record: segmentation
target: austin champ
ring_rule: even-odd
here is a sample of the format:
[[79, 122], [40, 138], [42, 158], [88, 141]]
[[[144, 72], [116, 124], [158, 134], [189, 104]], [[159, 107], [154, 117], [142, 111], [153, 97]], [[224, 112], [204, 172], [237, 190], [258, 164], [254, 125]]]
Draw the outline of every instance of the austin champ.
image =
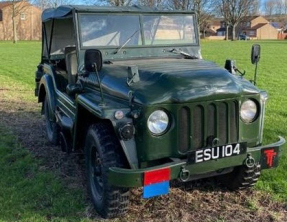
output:
[[[265, 106], [268, 97], [266, 92], [256, 87], [256, 74], [253, 81], [248, 81], [231, 60], [227, 60], [224, 68], [202, 58], [201, 52], [196, 14], [190, 11], [162, 11], [135, 7], [62, 6], [55, 9], [47, 9], [42, 14], [43, 30], [42, 57], [36, 73], [36, 88], [35, 93], [42, 106], [42, 112], [45, 117], [47, 136], [51, 143], [60, 145], [63, 151], [83, 153], [85, 157], [88, 192], [97, 212], [104, 218], [117, 217], [126, 211], [129, 199], [129, 190], [134, 187], [143, 187], [143, 198], [148, 198], [169, 193], [171, 179], [184, 182], [211, 177], [220, 177], [224, 185], [231, 190], [246, 188], [255, 184], [259, 177], [261, 170], [273, 168], [278, 165], [280, 149], [285, 142], [280, 136], [278, 141], [268, 145], [262, 145]], [[260, 59], [260, 45], [254, 45], [252, 49], [252, 62], [257, 66]]]

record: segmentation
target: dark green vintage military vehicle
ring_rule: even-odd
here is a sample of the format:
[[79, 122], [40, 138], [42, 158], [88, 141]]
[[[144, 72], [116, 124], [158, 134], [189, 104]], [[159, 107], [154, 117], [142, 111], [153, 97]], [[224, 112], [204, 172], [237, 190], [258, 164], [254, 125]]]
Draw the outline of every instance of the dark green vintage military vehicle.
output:
[[[227, 61], [225, 69], [201, 58], [199, 37], [195, 13], [188, 11], [160, 11], [137, 7], [126, 7], [62, 6], [56, 9], [45, 10], [43, 14], [43, 31], [42, 58], [36, 73], [36, 95], [43, 106], [42, 112], [45, 116], [47, 135], [52, 144], [60, 144], [63, 150], [69, 153], [83, 151], [85, 155], [88, 187], [94, 206], [101, 216], [106, 218], [117, 216], [126, 211], [129, 195], [129, 187], [143, 187], [143, 197], [147, 198], [168, 193], [171, 179], [183, 182], [209, 177], [218, 176], [228, 188], [232, 190], [251, 186], [257, 181], [262, 169], [272, 168], [278, 166], [279, 150], [286, 141], [282, 138], [274, 144], [262, 146], [264, 115], [267, 93], [257, 88], [252, 82], [245, 80], [234, 66], [232, 61]], [[252, 60], [256, 65], [260, 57], [260, 48], [257, 44], [253, 49]]]

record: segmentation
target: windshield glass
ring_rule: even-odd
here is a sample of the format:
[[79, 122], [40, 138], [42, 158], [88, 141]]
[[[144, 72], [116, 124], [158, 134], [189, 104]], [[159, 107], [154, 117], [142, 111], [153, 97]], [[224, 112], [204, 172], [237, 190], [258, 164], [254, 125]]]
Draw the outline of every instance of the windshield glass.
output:
[[[142, 23], [143, 31], [140, 30], [140, 15], [108, 15], [86, 14], [80, 14], [79, 19], [82, 46], [86, 47], [95, 46], [111, 46], [120, 47], [124, 45], [126, 47], [131, 46], [154, 45], [164, 45], [187, 44], [193, 44], [197, 43], [194, 27], [194, 17], [191, 15], [148, 15], [142, 16]], [[140, 36], [142, 32], [145, 36]]]
[[184, 15], [166, 16], [159, 15], [153, 16], [143, 16], [143, 24], [145, 43], [147, 45], [183, 44], [187, 43], [191, 44], [195, 44], [196, 40], [194, 26], [193, 16], [182, 16]]
[[129, 46], [133, 46], [142, 45], [142, 41], [140, 29], [139, 16], [129, 15], [130, 16], [124, 15], [81, 15], [79, 20], [81, 29], [81, 40], [83, 46], [121, 46], [131, 37], [130, 41], [125, 45]]

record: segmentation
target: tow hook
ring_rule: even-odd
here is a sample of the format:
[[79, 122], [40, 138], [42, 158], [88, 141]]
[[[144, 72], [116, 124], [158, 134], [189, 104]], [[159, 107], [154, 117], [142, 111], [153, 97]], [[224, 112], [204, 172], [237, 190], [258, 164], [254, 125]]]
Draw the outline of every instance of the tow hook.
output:
[[255, 159], [250, 155], [252, 154], [248, 154], [246, 160], [245, 161], [245, 165], [249, 168], [250, 168], [254, 167], [255, 163]]
[[184, 168], [186, 167], [182, 166], [180, 174], [180, 180], [183, 182], [187, 182], [188, 181], [190, 177], [190, 173], [189, 170], [188, 170]]

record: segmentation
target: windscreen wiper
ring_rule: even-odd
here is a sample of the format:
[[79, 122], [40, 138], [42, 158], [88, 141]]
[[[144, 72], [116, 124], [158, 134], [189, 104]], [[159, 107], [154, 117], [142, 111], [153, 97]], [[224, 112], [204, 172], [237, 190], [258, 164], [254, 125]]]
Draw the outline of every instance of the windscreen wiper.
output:
[[135, 31], [124, 43], [124, 44], [117, 49], [116, 50], [114, 53], [115, 54], [117, 54], [122, 48], [126, 46], [129, 42], [139, 31], [139, 29]]
[[191, 55], [185, 52], [174, 48], [174, 50], [173, 48], [170, 52], [182, 55], [185, 57], [183, 58], [190, 59], [200, 59], [198, 57]]

